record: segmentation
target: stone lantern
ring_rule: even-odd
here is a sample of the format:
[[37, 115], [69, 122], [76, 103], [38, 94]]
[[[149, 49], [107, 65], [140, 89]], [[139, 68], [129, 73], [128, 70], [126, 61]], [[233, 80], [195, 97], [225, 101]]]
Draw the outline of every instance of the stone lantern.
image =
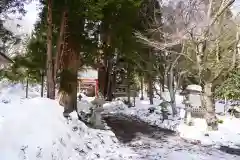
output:
[[185, 124], [186, 122], [189, 126], [191, 123], [192, 116], [194, 118], [203, 118], [206, 112], [206, 110], [202, 107], [201, 100], [202, 87], [198, 85], [188, 85], [184, 91], [180, 94], [184, 96], [183, 104], [185, 104], [185, 115], [184, 120], [185, 118]]
[[91, 100], [91, 104], [94, 106], [90, 109], [92, 109], [92, 114], [90, 118], [90, 123], [92, 124], [94, 128], [99, 129], [104, 129], [105, 127], [105, 126], [102, 122], [102, 118], [101, 114], [104, 110], [103, 108], [103, 104], [105, 104], [106, 103], [104, 99], [99, 98], [95, 98], [92, 102]]

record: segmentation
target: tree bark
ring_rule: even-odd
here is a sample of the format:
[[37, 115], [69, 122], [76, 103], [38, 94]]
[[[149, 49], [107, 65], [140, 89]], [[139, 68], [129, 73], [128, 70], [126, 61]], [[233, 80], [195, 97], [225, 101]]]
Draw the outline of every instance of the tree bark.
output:
[[28, 98], [28, 94], [29, 84], [29, 78], [27, 74], [26, 83], [26, 98]]
[[104, 64], [105, 68], [104, 72], [105, 70], [104, 81], [104, 89], [103, 92], [104, 90], [103, 95], [106, 99], [107, 94], [108, 84], [109, 78], [108, 80], [109, 76], [109, 68], [108, 63], [109, 65], [108, 60], [107, 53], [105, 50], [104, 55]]
[[205, 114], [205, 118], [207, 122], [207, 124], [210, 130], [216, 130], [218, 129], [218, 125], [217, 118], [215, 114], [215, 105], [213, 97], [212, 86], [212, 84], [210, 83], [206, 83], [204, 86], [204, 88], [202, 98], [202, 104], [205, 109], [206, 109], [207, 113]]
[[152, 75], [153, 77], [152, 72], [152, 51], [150, 48], [149, 52], [149, 56], [148, 67], [148, 73], [149, 71], [148, 78], [148, 85], [149, 97], [150, 105], [153, 105], [154, 104], [153, 99], [153, 95], [154, 97], [153, 92], [153, 84]]
[[57, 51], [55, 56], [54, 69], [54, 83], [56, 84], [57, 75], [59, 68], [60, 55], [62, 50], [62, 47], [64, 43], [64, 39], [63, 39], [66, 27], [65, 25], [68, 25], [66, 24], [67, 18], [67, 8], [65, 7], [63, 11], [62, 16], [61, 22], [59, 35], [57, 45]]
[[131, 103], [130, 105], [131, 102], [130, 97], [130, 68], [128, 63], [127, 65], [127, 99], [129, 107], [130, 107]]
[[106, 74], [105, 67], [103, 66], [99, 68], [98, 69], [98, 83], [99, 87], [98, 85], [99, 91], [103, 96], [104, 94], [105, 84]]
[[143, 75], [141, 75], [140, 80], [141, 94], [140, 100], [144, 100], [144, 99], [143, 91], [144, 93], [143, 89], [144, 91], [143, 84], [143, 80], [144, 82], [143, 77]]
[[[116, 90], [116, 71], [113, 71], [112, 78], [112, 92], [115, 92]], [[113, 98], [114, 98], [114, 97], [113, 96]]]
[[44, 74], [45, 73], [41, 72], [41, 97], [43, 97], [44, 89]]
[[107, 93], [106, 91], [106, 96], [108, 101], [112, 101], [112, 61], [109, 57], [108, 61], [107, 76], [107, 84], [106, 88], [107, 87], [106, 89]]
[[78, 76], [78, 68], [80, 65], [80, 59], [78, 54], [79, 53], [73, 50], [71, 48], [70, 51], [67, 55], [66, 53], [66, 57], [64, 61], [65, 62], [64, 67], [62, 71], [62, 75], [60, 77], [60, 95], [59, 104], [63, 106], [64, 106], [64, 116], [67, 117], [72, 111], [77, 110], [77, 88], [78, 84], [77, 80]]
[[71, 112], [75, 110], [77, 110], [77, 100], [78, 74], [78, 70], [80, 66], [80, 57], [79, 52], [80, 52], [76, 46], [78, 46], [78, 44], [76, 45], [71, 36], [69, 27], [68, 19], [66, 16], [65, 22], [65, 26], [63, 38], [64, 40], [62, 51], [61, 53], [59, 67], [60, 71], [60, 75], [59, 96], [59, 104], [63, 106], [64, 106], [64, 111], [63, 116], [68, 117]]
[[52, 0], [48, 0], [48, 12], [47, 19], [48, 25], [47, 42], [47, 97], [51, 99], [55, 99], [55, 86], [53, 74], [53, 69], [52, 48]]
[[173, 69], [170, 69], [168, 76], [168, 85], [170, 97], [171, 101], [170, 102], [172, 109], [173, 116], [177, 115], [176, 102], [175, 96], [174, 83], [174, 78]]
[[165, 74], [164, 72], [163, 76], [160, 81], [161, 81], [161, 86], [162, 92], [165, 92], [165, 81], [166, 77], [165, 79]]

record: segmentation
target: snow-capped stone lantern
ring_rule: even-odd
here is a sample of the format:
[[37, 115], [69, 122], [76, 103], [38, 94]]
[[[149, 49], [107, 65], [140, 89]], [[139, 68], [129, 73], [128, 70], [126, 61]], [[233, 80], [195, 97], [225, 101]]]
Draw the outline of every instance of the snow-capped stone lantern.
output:
[[[102, 117], [101, 113], [104, 111], [103, 104], [106, 103], [104, 99], [99, 97], [100, 98], [95, 97], [92, 101], [78, 101], [77, 103], [79, 119], [86, 123], [90, 125], [94, 128], [100, 129], [104, 129], [105, 127], [104, 123], [102, 123]], [[81, 97], [79, 98], [81, 99]]]
[[191, 121], [192, 117], [195, 118], [203, 118], [206, 112], [206, 109], [203, 108], [201, 103], [201, 99], [202, 87], [198, 85], [192, 84], [194, 85], [188, 85], [184, 91], [180, 94], [184, 96], [183, 104], [185, 104], [185, 116], [184, 118], [186, 123], [189, 125], [191, 124]]
[[104, 110], [103, 108], [103, 104], [106, 103], [104, 99], [100, 98], [96, 98], [92, 101], [91, 102], [92, 106], [93, 104], [92, 110], [92, 114], [90, 118], [90, 122], [93, 126], [95, 128], [100, 129], [104, 129], [105, 125], [102, 122], [102, 118], [101, 114]]

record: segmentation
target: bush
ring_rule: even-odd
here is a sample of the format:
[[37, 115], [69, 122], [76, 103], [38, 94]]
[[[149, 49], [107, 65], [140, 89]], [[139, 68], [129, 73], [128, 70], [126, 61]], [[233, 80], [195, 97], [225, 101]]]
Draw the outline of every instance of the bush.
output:
[[220, 119], [218, 121], [219, 124], [223, 124], [224, 121]]

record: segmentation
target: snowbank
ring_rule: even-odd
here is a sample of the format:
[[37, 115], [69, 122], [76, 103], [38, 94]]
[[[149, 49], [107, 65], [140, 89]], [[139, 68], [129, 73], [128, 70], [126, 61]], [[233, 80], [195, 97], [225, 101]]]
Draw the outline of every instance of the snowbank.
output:
[[[124, 147], [119, 144], [114, 134], [110, 131], [103, 131], [90, 129], [81, 122], [77, 120], [76, 112], [71, 115], [71, 120], [68, 121], [62, 116], [63, 108], [59, 106], [57, 102], [55, 101], [44, 98], [35, 98], [31, 99], [25, 99], [21, 104], [17, 102], [6, 103], [0, 103], [0, 160], [16, 160], [27, 159], [32, 160], [37, 159], [50, 160], [54, 159], [59, 160], [65, 160], [69, 159], [74, 160], [79, 160], [84, 159], [89, 160], [106, 159], [113, 159], [124, 160], [136, 156], [131, 150]], [[8, 96], [12, 96], [9, 93]]]
[[195, 119], [193, 123], [194, 123], [194, 126], [187, 126], [187, 125], [182, 123], [182, 124], [178, 126], [178, 130], [182, 138], [194, 141], [198, 141], [202, 143], [200, 144], [206, 145], [210, 145], [221, 146], [219, 145], [234, 147], [239, 147], [240, 145], [240, 127], [238, 127], [240, 123], [240, 119], [235, 118], [227, 116], [226, 116], [217, 117], [224, 122], [223, 123], [219, 125], [219, 130], [217, 131], [207, 131], [207, 127], [206, 122], [204, 119]]
[[[18, 83], [14, 83], [10, 82], [6, 79], [4, 79], [0, 81], [0, 102], [9, 103], [14, 102], [12, 101], [18, 102], [22, 100], [23, 99], [25, 99], [26, 95], [26, 84]], [[28, 93], [28, 98], [32, 98], [40, 96], [41, 85], [35, 85], [29, 84]]]
[[[88, 128], [85, 124], [77, 120], [76, 112], [71, 114], [71, 119], [67, 120], [62, 116], [63, 108], [55, 101], [44, 98], [39, 98], [40, 87], [36, 85], [29, 88], [29, 96], [36, 98], [25, 99], [25, 86], [21, 84], [14, 84], [0, 81], [0, 160], [21, 160], [25, 159], [34, 160], [38, 159], [47, 160], [110, 160], [139, 160], [139, 155], [147, 156], [142, 159], [171, 159], [175, 160], [181, 157], [184, 159], [203, 159], [207, 160], [218, 159], [238, 159], [240, 158], [227, 155], [217, 152], [209, 152], [210, 147], [202, 148], [199, 146], [195, 146], [189, 143], [183, 143], [180, 137], [170, 138], [165, 142], [161, 140], [146, 139], [146, 142], [142, 136], [139, 142], [143, 142], [144, 145], [136, 144], [139, 148], [135, 147], [134, 151], [129, 147], [121, 145], [116, 138], [113, 132], [97, 130]], [[122, 113], [128, 115], [137, 117], [146, 122], [161, 127], [179, 131], [181, 137], [188, 140], [198, 141], [206, 145], [222, 145], [236, 147], [240, 145], [240, 120], [235, 118], [226, 117], [218, 117], [224, 122], [219, 127], [219, 131], [206, 132], [206, 125], [204, 121], [200, 119], [195, 119], [195, 126], [187, 126], [178, 119], [165, 120], [162, 124], [162, 118], [159, 109], [151, 114], [148, 112], [149, 107], [157, 107], [162, 101], [154, 98], [154, 105], [150, 105], [148, 100], [141, 101], [136, 98], [136, 107], [129, 108], [120, 101], [111, 102], [104, 105], [106, 112], [117, 113]], [[176, 95], [177, 107], [184, 107], [181, 103], [182, 97]], [[83, 97], [83, 102], [87, 103], [92, 99], [88, 97]], [[164, 96], [169, 97], [168, 92]]]

